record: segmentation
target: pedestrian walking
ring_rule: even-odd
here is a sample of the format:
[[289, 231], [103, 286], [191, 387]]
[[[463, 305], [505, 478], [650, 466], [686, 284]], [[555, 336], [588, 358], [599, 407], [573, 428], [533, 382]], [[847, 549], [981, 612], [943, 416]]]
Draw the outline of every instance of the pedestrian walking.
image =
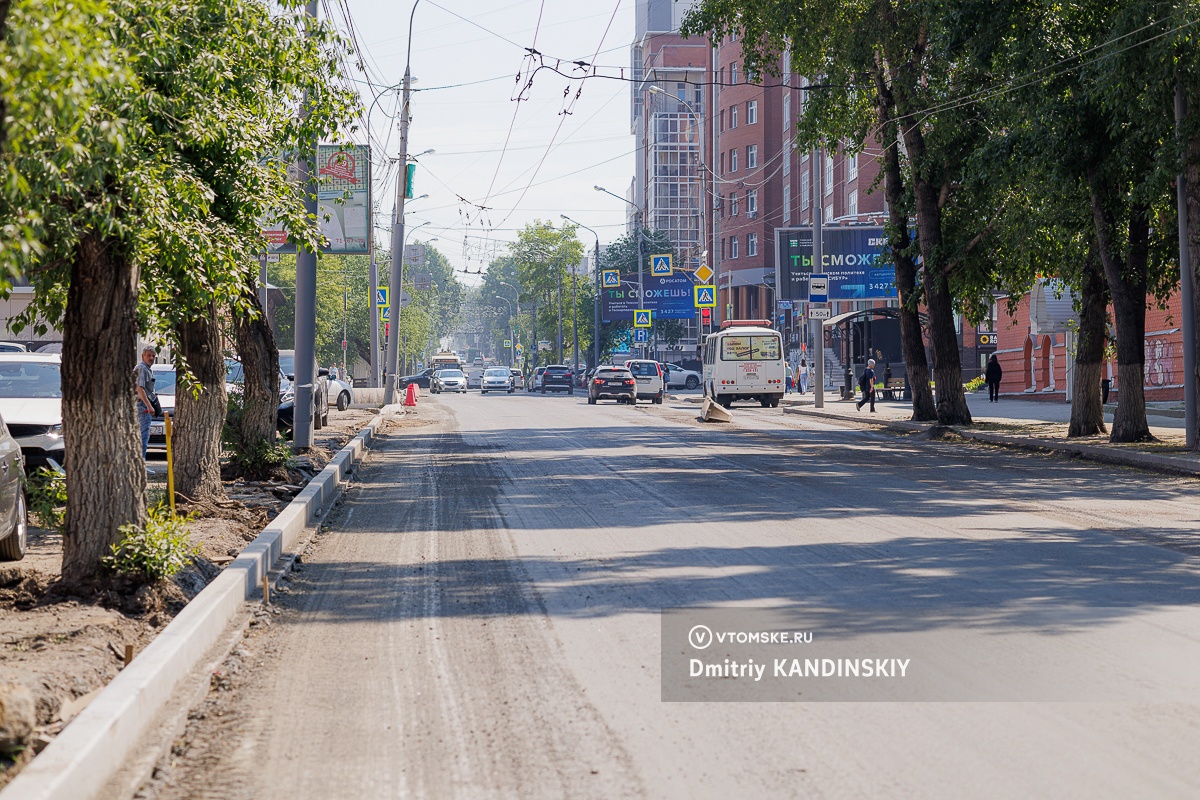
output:
[[802, 394], [807, 393], [810, 374], [806, 359], [802, 358], [800, 362], [799, 371], [799, 379], [800, 393]]
[[786, 367], [785, 390], [785, 394], [790, 393], [794, 387], [794, 371], [791, 365], [789, 363]]
[[1000, 385], [1002, 376], [1002, 368], [996, 355], [992, 354], [987, 364], [985, 372], [985, 381], [988, 388], [989, 398], [989, 402], [998, 402]]
[[1112, 383], [1111, 379], [1106, 377], [1101, 380], [1102, 404], [1106, 404], [1109, 402], [1109, 398]]
[[155, 361], [156, 349], [151, 345], [147, 345], [142, 348], [140, 360], [135, 368], [135, 389], [137, 397], [136, 404], [144, 461], [147, 454], [151, 423], [154, 417], [161, 413], [161, 407], [154, 389], [155, 379], [150, 366]]
[[863, 394], [862, 399], [855, 405], [859, 411], [865, 403], [870, 403], [870, 412], [875, 413], [875, 381], [876, 377], [874, 367], [876, 363], [874, 359], [868, 359], [866, 368], [861, 376], [859, 384]]

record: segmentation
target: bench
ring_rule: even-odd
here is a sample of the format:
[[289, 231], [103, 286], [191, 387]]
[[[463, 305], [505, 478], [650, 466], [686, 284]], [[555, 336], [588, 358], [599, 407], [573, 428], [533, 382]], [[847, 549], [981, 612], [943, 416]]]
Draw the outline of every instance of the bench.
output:
[[884, 400], [893, 401], [903, 397], [905, 382], [903, 378], [892, 378], [884, 384], [877, 384], [876, 390]]

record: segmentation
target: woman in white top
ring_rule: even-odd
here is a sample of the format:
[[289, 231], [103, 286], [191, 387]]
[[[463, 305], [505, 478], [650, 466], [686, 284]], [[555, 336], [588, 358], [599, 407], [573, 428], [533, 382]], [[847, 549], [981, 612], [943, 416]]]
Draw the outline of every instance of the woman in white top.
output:
[[806, 359], [801, 359], [799, 370], [800, 393], [806, 393], [808, 384], [809, 374], [809, 367], [807, 364]]

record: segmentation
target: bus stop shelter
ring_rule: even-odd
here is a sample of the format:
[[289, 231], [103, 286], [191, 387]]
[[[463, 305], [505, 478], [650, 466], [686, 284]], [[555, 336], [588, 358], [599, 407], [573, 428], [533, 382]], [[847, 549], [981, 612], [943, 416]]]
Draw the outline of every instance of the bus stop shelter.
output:
[[[893, 380], [904, 380], [904, 398], [909, 396], [900, 332], [900, 309], [896, 307], [883, 307], [857, 310], [837, 315], [823, 323], [830, 349], [835, 354], [840, 371], [843, 397], [852, 397], [869, 357], [876, 360], [876, 373], [881, 379], [889, 368]], [[923, 332], [927, 325], [927, 316], [920, 312], [919, 318]]]

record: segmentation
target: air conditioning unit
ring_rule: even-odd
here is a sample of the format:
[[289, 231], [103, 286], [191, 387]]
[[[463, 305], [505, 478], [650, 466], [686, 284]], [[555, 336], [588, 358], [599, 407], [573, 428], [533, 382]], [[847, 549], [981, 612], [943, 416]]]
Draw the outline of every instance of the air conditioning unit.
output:
[[751, 219], [755, 219], [758, 215], [758, 211], [750, 211], [752, 212], [747, 212], [747, 218]]

